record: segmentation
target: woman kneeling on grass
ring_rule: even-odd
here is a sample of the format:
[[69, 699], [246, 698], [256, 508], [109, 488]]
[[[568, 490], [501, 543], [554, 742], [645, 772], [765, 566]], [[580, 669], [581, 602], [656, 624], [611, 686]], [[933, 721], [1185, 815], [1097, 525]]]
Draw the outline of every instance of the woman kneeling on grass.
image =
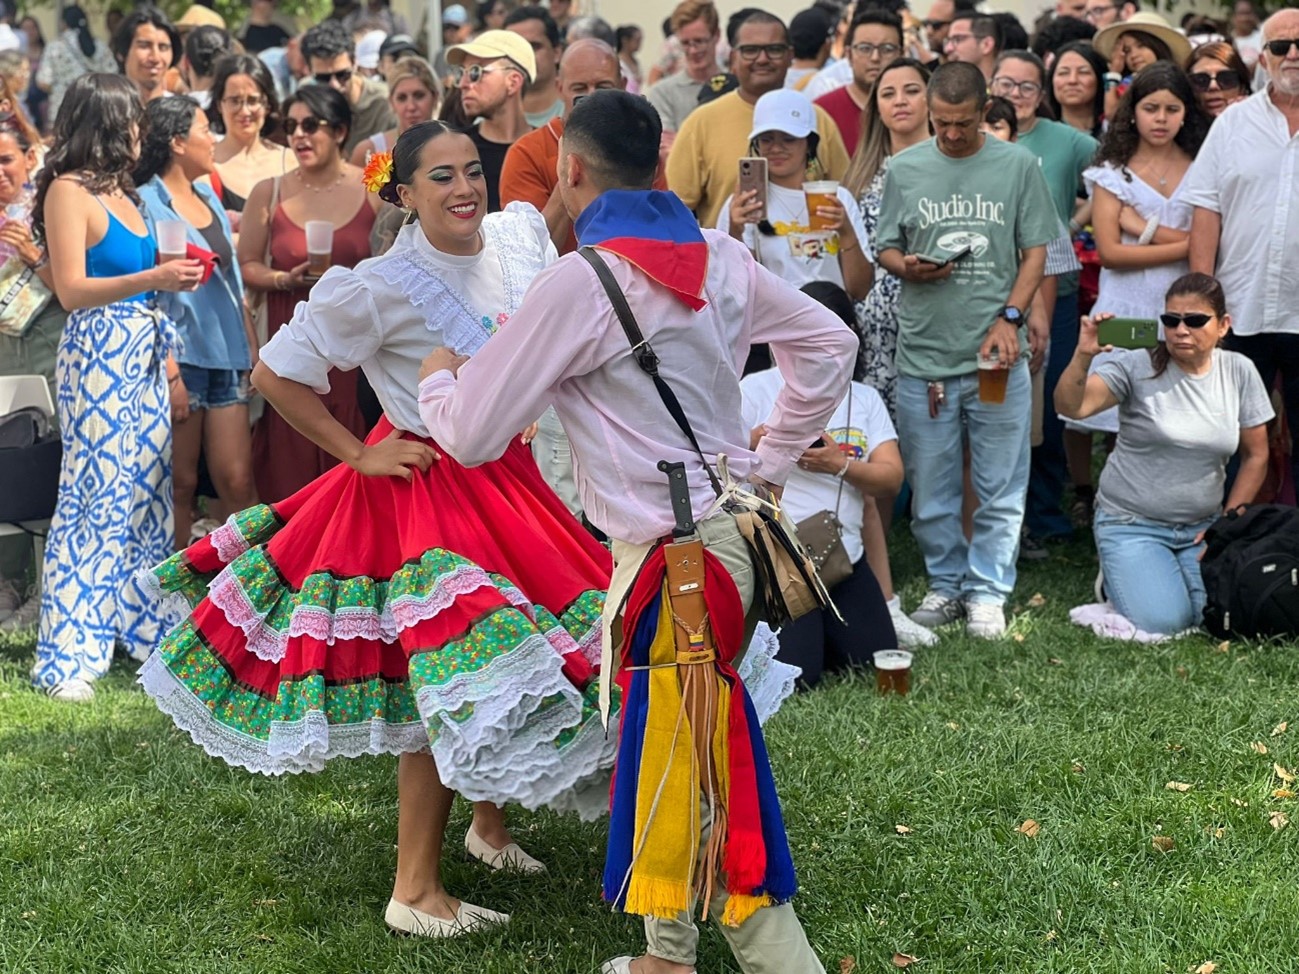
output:
[[1088, 374], [1093, 358], [1113, 347], [1098, 345], [1098, 325], [1112, 316], [1104, 314], [1082, 319], [1078, 346], [1055, 391], [1055, 408], [1070, 419], [1082, 419], [1117, 405], [1119, 421], [1117, 444], [1100, 477], [1094, 528], [1105, 589], [1116, 610], [1139, 629], [1151, 634], [1175, 634], [1199, 624], [1206, 599], [1199, 564], [1202, 534], [1221, 513], [1227, 460], [1239, 449], [1242, 463], [1225, 505], [1228, 510], [1252, 501], [1264, 479], [1268, 455], [1266, 425], [1275, 415], [1258, 373], [1244, 356], [1218, 348], [1231, 326], [1221, 285], [1208, 275], [1193, 273], [1178, 278], [1167, 290], [1162, 322], [1164, 337], [1155, 348], [1121, 351]]

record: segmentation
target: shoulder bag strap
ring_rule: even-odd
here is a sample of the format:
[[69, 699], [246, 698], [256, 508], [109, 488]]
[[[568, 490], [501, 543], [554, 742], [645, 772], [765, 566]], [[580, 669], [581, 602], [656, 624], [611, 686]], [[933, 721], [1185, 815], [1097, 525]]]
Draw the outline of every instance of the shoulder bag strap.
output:
[[263, 263], [269, 270], [271, 267], [272, 226], [275, 214], [280, 201], [281, 176], [277, 175], [272, 180], [272, 196], [270, 201], [267, 228], [267, 237]]
[[[850, 380], [847, 401], [846, 436], [851, 437], [852, 428], [851, 424], [853, 388]], [[839, 482], [834, 513], [836, 520], [840, 520], [839, 516], [840, 506], [846, 478], [846, 474], [842, 477], [838, 478]], [[846, 459], [850, 462], [852, 458], [846, 455]], [[847, 445], [851, 448], [851, 442]]]
[[665, 406], [700, 457], [713, 489], [718, 496], [722, 496], [723, 488], [715, 472], [703, 453], [686, 415], [673, 391], [658, 372], [659, 360], [652, 347], [643, 335], [623, 293], [608, 266], [591, 247], [582, 247], [578, 252], [592, 266], [601, 282], [631, 345], [633, 356], [639, 368], [651, 377]]

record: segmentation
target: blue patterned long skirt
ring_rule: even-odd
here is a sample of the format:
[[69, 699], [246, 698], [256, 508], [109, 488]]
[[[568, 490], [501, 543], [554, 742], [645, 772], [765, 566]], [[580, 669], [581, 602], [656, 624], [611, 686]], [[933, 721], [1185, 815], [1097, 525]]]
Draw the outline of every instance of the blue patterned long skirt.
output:
[[153, 602], [135, 580], [136, 572], [164, 561], [173, 550], [170, 408], [166, 378], [165, 320], [143, 303], [128, 301], [72, 312], [67, 321], [56, 362], [57, 400], [63, 451], [57, 504], [46, 542], [38, 646], [32, 681], [43, 689], [71, 679], [94, 680], [108, 672], [115, 645], [121, 645], [132, 658], [143, 661], [157, 644], [163, 622]]

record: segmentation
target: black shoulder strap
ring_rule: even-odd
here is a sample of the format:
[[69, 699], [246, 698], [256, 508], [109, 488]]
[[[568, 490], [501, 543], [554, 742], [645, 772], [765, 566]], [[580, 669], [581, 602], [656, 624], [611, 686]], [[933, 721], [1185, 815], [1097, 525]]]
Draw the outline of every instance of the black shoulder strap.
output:
[[714, 491], [720, 496], [723, 492], [720, 481], [704, 454], [680, 403], [671, 388], [658, 372], [659, 360], [652, 347], [643, 335], [623, 293], [608, 266], [591, 247], [582, 247], [578, 252], [593, 267], [609, 298], [631, 346], [633, 355], [640, 369], [650, 376], [665, 406], [700, 457]]

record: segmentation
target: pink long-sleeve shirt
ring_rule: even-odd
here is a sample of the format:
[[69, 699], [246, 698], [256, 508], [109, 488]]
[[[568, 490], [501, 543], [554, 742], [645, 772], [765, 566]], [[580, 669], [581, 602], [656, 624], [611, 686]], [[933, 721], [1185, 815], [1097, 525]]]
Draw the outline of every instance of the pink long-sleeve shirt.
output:
[[[716, 500], [699, 458], [663, 404], [651, 380], [635, 363], [625, 334], [593, 269], [577, 254], [569, 254], [537, 275], [516, 314], [455, 374], [440, 370], [420, 383], [419, 414], [439, 446], [466, 466], [498, 459], [511, 440], [553, 403], [571, 442], [576, 482], [587, 518], [613, 538], [637, 545], [669, 534], [674, 524], [665, 476], [656, 468], [659, 460], [686, 464], [696, 519]], [[836, 315], [759, 266], [740, 242], [718, 231], [704, 230], [710, 257], [702, 311], [693, 311], [622, 258], [602, 252], [660, 362], [660, 372], [676, 394], [707, 457], [725, 453], [737, 479], [755, 473], [780, 485], [800, 456], [817, 437], [848, 387], [859, 341]], [[743, 420], [739, 378], [751, 344], [767, 342], [785, 380], [756, 453], [749, 449], [749, 431]]]

